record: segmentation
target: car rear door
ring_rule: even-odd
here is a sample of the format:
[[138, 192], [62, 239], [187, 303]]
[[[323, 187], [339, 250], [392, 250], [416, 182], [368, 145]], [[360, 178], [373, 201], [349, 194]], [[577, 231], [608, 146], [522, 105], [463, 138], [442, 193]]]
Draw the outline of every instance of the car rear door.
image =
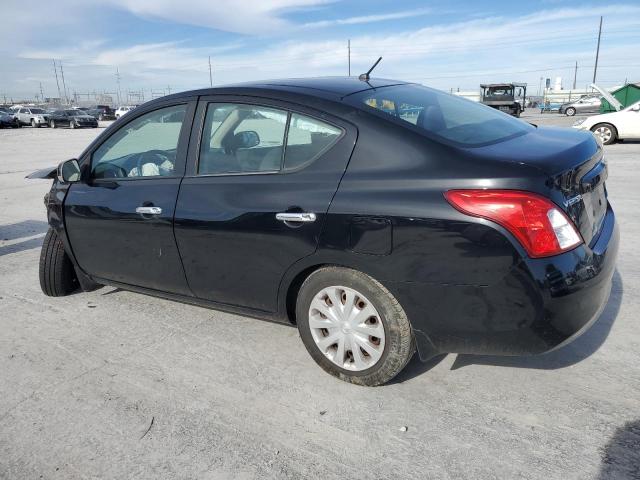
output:
[[[292, 264], [316, 250], [324, 218], [347, 165], [356, 140], [356, 129], [346, 122], [297, 105], [291, 105], [272, 100], [247, 97], [214, 96], [201, 98], [196, 116], [197, 128], [193, 129], [188, 158], [187, 172], [181, 186], [175, 213], [175, 235], [190, 287], [198, 298], [271, 312], [276, 311], [278, 288], [283, 275]], [[253, 146], [254, 132], [259, 138], [259, 143]], [[243, 146], [244, 141], [253, 142]]]
[[173, 233], [173, 219], [176, 200], [184, 170], [190, 132], [197, 101], [192, 99], [155, 104], [127, 117], [128, 121], [88, 152], [82, 159], [82, 181], [71, 185], [64, 203], [65, 225], [71, 247], [80, 267], [92, 276], [111, 281], [190, 296]]

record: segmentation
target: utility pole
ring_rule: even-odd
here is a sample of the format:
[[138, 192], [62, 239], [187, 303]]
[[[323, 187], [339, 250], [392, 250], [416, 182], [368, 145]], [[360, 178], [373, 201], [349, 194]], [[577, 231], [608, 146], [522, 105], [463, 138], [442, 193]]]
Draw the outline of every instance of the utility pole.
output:
[[598, 65], [599, 53], [601, 38], [602, 26], [603, 18], [601, 15], [600, 20], [599, 31], [598, 38], [596, 54], [593, 77], [593, 82], [595, 85], [596, 79], [597, 69]]
[[212, 71], [211, 62], [211, 58], [209, 55], [208, 59], [209, 71], [210, 83], [211, 88], [212, 86]]
[[66, 86], [63, 69], [62, 65], [62, 61], [60, 61], [60, 67], [64, 93], [66, 105], [67, 103], [68, 105], [69, 101]]
[[62, 100], [62, 96], [61, 94], [60, 87], [58, 79], [56, 63], [55, 64], [55, 59], [51, 59], [53, 60], [54, 71], [56, 80], [58, 95], [58, 99], [59, 97], [60, 101]]
[[536, 96], [540, 96], [541, 95], [542, 87], [543, 77], [540, 77], [540, 81], [538, 91], [538, 95]]
[[348, 76], [351, 76], [351, 54], [350, 39], [348, 39]]
[[578, 63], [576, 60], [575, 65], [574, 76], [573, 87], [574, 91], [576, 89], [577, 73], [578, 67]]
[[117, 92], [118, 103], [120, 106], [121, 102], [121, 93], [120, 78], [119, 69], [117, 66], [116, 71], [116, 77], [118, 89]]
[[168, 95], [172, 94], [171, 93], [171, 88], [169, 84], [167, 87]]
[[40, 96], [43, 102], [44, 102], [44, 96], [43, 91], [42, 84], [43, 83], [39, 82], [40, 90]]

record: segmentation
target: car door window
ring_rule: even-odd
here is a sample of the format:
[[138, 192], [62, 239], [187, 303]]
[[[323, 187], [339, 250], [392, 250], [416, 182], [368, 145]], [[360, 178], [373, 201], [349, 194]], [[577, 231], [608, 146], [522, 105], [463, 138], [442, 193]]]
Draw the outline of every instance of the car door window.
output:
[[294, 113], [291, 116], [287, 136], [284, 165], [286, 170], [294, 169], [302, 167], [312, 162], [335, 144], [342, 134], [342, 130], [326, 123], [309, 117]]
[[200, 152], [198, 166], [198, 175], [215, 174], [271, 172], [280, 170], [282, 161], [284, 141], [288, 113], [281, 110], [255, 105], [223, 103], [212, 103], [208, 105], [203, 132], [200, 144]]
[[122, 127], [110, 137], [92, 154], [92, 178], [113, 178], [173, 176], [180, 133], [187, 108], [185, 104], [158, 109], [136, 118]]

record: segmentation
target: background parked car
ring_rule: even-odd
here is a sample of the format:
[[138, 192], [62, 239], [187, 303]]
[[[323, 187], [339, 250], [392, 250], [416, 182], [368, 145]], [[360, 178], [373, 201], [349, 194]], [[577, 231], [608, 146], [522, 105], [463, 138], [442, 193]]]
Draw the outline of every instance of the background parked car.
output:
[[18, 128], [21, 126], [16, 117], [14, 113], [4, 109], [0, 109], [0, 128]]
[[118, 118], [135, 109], [137, 107], [133, 106], [120, 106], [115, 112], [115, 117]]
[[563, 113], [568, 116], [573, 116], [577, 113], [596, 113], [600, 111], [601, 101], [600, 97], [588, 96], [582, 96], [578, 101], [565, 103], [560, 106], [559, 113]]
[[67, 126], [70, 128], [83, 128], [81, 127], [97, 128], [98, 124], [97, 119], [82, 110], [59, 110], [50, 115], [49, 124], [52, 129], [61, 126]]
[[33, 127], [38, 128], [44, 125], [48, 125], [49, 118], [49, 114], [42, 108], [29, 107], [22, 107], [16, 112], [16, 117], [21, 125], [30, 125]]
[[632, 139], [640, 139], [640, 102], [636, 102], [623, 110], [599, 115], [591, 116], [576, 122], [572, 127], [582, 130], [590, 130], [601, 139], [605, 145], [613, 143], [617, 140]]
[[98, 105], [96, 106], [90, 107], [85, 110], [88, 114], [92, 116], [101, 121], [112, 120], [116, 120], [115, 110], [108, 106], [104, 105]]

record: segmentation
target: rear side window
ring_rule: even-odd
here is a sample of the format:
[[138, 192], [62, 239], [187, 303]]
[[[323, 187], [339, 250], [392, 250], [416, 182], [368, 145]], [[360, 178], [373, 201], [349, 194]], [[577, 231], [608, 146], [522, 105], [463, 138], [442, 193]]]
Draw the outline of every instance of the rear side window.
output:
[[535, 127], [490, 107], [455, 96], [417, 85], [402, 85], [364, 91], [347, 97], [347, 101], [360, 108], [371, 108], [414, 125], [434, 137], [460, 146], [471, 147], [494, 143], [526, 133]]
[[213, 104], [208, 105], [200, 148], [198, 174], [248, 173], [278, 171], [281, 167], [287, 118], [287, 112], [266, 107], [242, 104]]
[[291, 115], [287, 138], [284, 163], [285, 169], [296, 169], [311, 163], [334, 145], [341, 135], [342, 131], [336, 127], [312, 118], [294, 113]]
[[283, 170], [288, 171], [301, 168], [311, 163], [322, 155], [334, 145], [342, 135], [342, 130], [325, 122], [306, 116], [268, 107], [245, 104], [219, 103], [210, 103], [207, 108], [204, 127], [200, 144], [198, 175], [253, 173], [275, 173]]

